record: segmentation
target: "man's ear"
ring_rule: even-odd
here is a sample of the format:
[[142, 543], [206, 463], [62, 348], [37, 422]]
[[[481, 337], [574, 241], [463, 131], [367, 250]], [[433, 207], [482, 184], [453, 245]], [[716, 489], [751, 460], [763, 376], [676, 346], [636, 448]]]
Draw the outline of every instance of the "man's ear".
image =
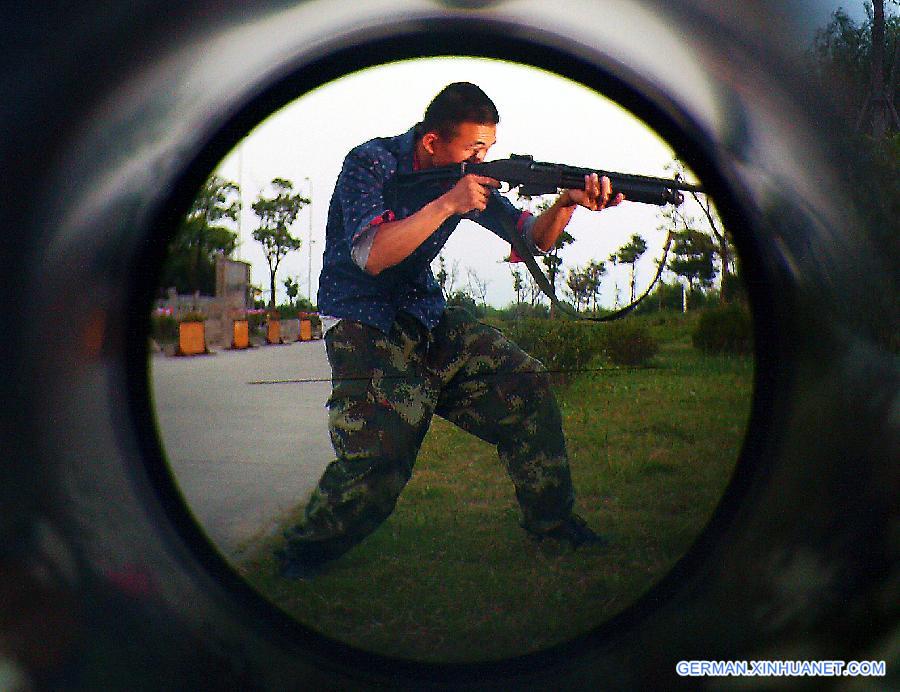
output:
[[435, 141], [440, 137], [436, 132], [428, 132], [422, 136], [422, 145], [426, 152], [431, 155], [434, 155], [434, 145]]

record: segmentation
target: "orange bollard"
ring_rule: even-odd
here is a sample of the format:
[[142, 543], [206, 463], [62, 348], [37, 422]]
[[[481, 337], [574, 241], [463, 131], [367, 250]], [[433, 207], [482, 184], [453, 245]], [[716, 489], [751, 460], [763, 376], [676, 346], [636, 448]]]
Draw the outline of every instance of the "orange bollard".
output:
[[267, 343], [272, 344], [281, 344], [282, 342], [280, 328], [280, 320], [269, 320], [267, 324]]
[[233, 334], [232, 349], [245, 349], [249, 347], [249, 324], [247, 320], [235, 320], [233, 323]]
[[201, 322], [181, 322], [179, 325], [179, 339], [178, 354], [187, 356], [208, 353], [205, 338], [205, 323]]

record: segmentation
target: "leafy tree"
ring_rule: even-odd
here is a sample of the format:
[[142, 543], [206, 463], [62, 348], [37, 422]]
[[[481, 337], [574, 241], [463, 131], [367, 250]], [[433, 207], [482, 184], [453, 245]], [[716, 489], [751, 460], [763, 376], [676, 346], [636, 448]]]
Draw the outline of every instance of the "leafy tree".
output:
[[214, 175], [205, 181], [170, 242], [160, 281], [160, 288], [175, 287], [178, 292], [185, 294], [197, 291], [210, 296], [215, 292], [215, 255], [220, 252], [229, 257], [236, 249], [238, 235], [220, 222], [226, 220], [237, 221], [240, 209], [239, 185]]
[[[565, 247], [576, 239], [564, 229], [552, 248], [540, 259], [545, 267], [551, 286], [556, 289], [559, 279], [562, 275], [562, 259], [559, 252]], [[527, 202], [534, 214], [538, 215], [549, 208], [553, 204], [551, 199], [542, 199], [534, 205], [535, 199], [518, 193], [519, 200]], [[555, 308], [551, 303], [550, 314], [551, 319], [555, 317]], [[532, 305], [534, 305], [538, 296], [532, 291]], [[538, 292], [541, 290], [535, 286]]]
[[274, 310], [276, 297], [275, 284], [276, 273], [281, 262], [289, 252], [298, 250], [301, 246], [301, 240], [292, 236], [289, 231], [290, 227], [296, 220], [301, 210], [310, 200], [298, 194], [292, 194], [293, 185], [288, 179], [274, 178], [271, 183], [276, 193], [274, 197], [259, 196], [252, 206], [254, 212], [261, 222], [259, 227], [253, 231], [253, 238], [262, 244], [270, 273], [270, 293], [269, 308]]
[[599, 297], [601, 278], [606, 272], [604, 263], [593, 260], [583, 267], [576, 267], [569, 270], [566, 281], [568, 292], [575, 302], [576, 310], [580, 310], [583, 302], [585, 308], [591, 307], [595, 312], [597, 308], [597, 297]]
[[[900, 332], [900, 313], [897, 309], [898, 282], [896, 268], [900, 262], [900, 245], [896, 241], [897, 220], [900, 216], [900, 56], [900, 15], [886, 13], [884, 0], [876, 0], [875, 5], [867, 4], [867, 20], [858, 26], [841, 9], [835, 12], [830, 23], [818, 34], [811, 53], [812, 72], [826, 85], [826, 92], [834, 96], [845, 115], [855, 126], [857, 136], [848, 138], [854, 155], [847, 163], [846, 180], [865, 180], [863, 185], [855, 185], [854, 204], [882, 249], [885, 269], [883, 290], [872, 296], [872, 308], [882, 315], [877, 339], [896, 351]], [[894, 0], [888, 4], [896, 11], [900, 2]]]
[[[826, 93], [831, 94], [859, 132], [870, 135], [878, 143], [887, 135], [900, 129], [900, 85], [897, 80], [900, 69], [900, 17], [886, 14], [884, 0], [877, 0], [873, 3], [865, 3], [867, 19], [859, 24], [849, 17], [843, 8], [838, 8], [832, 15], [830, 23], [816, 34], [809, 56], [812, 75], [827, 86]], [[895, 0], [889, 4], [895, 7], [900, 6]]]
[[295, 300], [299, 293], [299, 285], [293, 277], [288, 277], [282, 282], [286, 289], [286, 293], [289, 299], [289, 303], [293, 305]]
[[593, 260], [585, 268], [587, 288], [587, 295], [592, 304], [592, 308], [596, 313], [597, 307], [597, 303], [600, 293], [602, 277], [606, 274], [606, 268], [605, 263]]
[[670, 270], [688, 281], [689, 291], [693, 292], [696, 286], [709, 287], [717, 274], [713, 262], [714, 248], [712, 240], [703, 232], [691, 229], [686, 229], [676, 233], [673, 248], [674, 257], [670, 260], [668, 266]]
[[[721, 278], [723, 286], [733, 286], [740, 283], [737, 256], [733, 249], [733, 240], [730, 233], [726, 230], [716, 207], [711, 198], [704, 194], [691, 192], [693, 199], [703, 216], [704, 233], [707, 233], [713, 242], [713, 251], [719, 257]], [[680, 230], [700, 230], [700, 222], [684, 213], [683, 208], [671, 207], [661, 213], [665, 223], [658, 228], [662, 230], [671, 230], [676, 233]], [[677, 176], [684, 176], [686, 171], [684, 163], [676, 159], [665, 167]], [[738, 292], [729, 289], [720, 291], [720, 300], [726, 301]]]
[[635, 268], [637, 262], [647, 249], [646, 241], [638, 234], [633, 234], [629, 242], [618, 250], [616, 254], [619, 263], [630, 265], [630, 294], [632, 303], [635, 299]]
[[510, 270], [513, 281], [513, 289], [516, 295], [516, 305], [521, 305], [523, 302], [523, 298], [526, 291], [526, 286], [521, 271], [517, 268], [514, 270], [510, 264]]
[[[447, 298], [455, 292], [455, 287], [459, 273], [459, 260], [454, 260], [448, 269], [446, 260], [442, 252], [436, 260], [438, 264], [435, 274], [435, 278], [442, 290], [444, 297]], [[434, 271], [434, 264], [431, 269]]]
[[447, 301], [448, 306], [463, 307], [477, 317], [482, 317], [485, 313], [484, 307], [478, 304], [474, 298], [468, 293], [462, 290], [458, 290], [453, 292], [448, 296]]
[[574, 300], [576, 311], [580, 311], [582, 302], [585, 298], [586, 290], [586, 279], [584, 271], [578, 267], [574, 267], [569, 270], [566, 279], [566, 284], [569, 294]]
[[435, 275], [435, 277], [440, 287], [445, 298], [447, 297], [448, 293], [447, 284], [449, 276], [446, 266], [446, 261], [442, 253], [438, 256], [439, 268]]
[[[542, 257], [542, 261], [546, 267], [549, 280], [551, 285], [555, 289], [557, 285], [558, 279], [561, 274], [562, 259], [559, 253], [565, 246], [575, 241], [573, 236], [563, 229], [550, 251]], [[551, 318], [555, 318], [555, 311], [553, 305], [550, 306]]]

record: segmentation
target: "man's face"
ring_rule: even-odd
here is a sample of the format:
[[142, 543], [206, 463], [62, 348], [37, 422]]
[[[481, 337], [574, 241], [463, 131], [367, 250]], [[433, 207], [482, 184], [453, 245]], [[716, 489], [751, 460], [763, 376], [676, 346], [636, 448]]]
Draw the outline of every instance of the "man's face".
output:
[[433, 141], [433, 154], [432, 165], [438, 166], [466, 162], [479, 162], [483, 161], [488, 151], [496, 142], [496, 124], [482, 124], [470, 122], [464, 122], [457, 126], [454, 136], [447, 141], [438, 135]]

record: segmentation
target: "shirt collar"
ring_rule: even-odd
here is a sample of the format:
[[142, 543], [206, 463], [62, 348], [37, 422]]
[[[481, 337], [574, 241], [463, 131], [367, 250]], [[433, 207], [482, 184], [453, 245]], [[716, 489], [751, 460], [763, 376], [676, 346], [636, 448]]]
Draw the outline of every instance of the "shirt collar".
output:
[[406, 173], [419, 170], [421, 163], [417, 160], [416, 151], [416, 142], [418, 129], [418, 125], [415, 125], [406, 132], [397, 137], [397, 145], [398, 171]]

